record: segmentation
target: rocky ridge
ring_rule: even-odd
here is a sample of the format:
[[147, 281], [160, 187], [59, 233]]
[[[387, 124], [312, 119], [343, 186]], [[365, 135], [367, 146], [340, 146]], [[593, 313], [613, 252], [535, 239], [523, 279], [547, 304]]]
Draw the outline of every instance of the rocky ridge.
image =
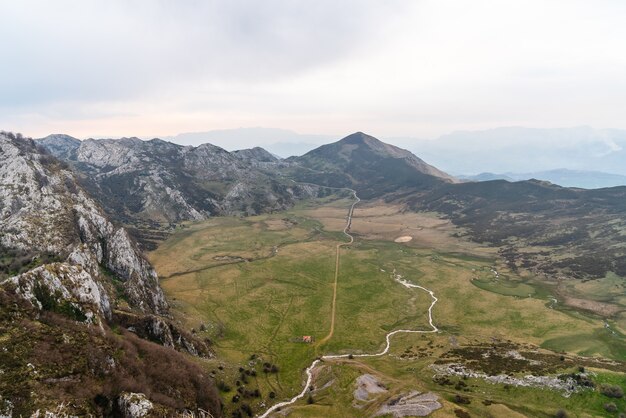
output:
[[[110, 280], [103, 278], [107, 270], [122, 282], [123, 292], [132, 307], [146, 313], [167, 314], [168, 307], [158, 283], [156, 272], [142, 256], [124, 229], [113, 225], [98, 206], [82, 189], [77, 183], [72, 172], [54, 158], [38, 151], [34, 142], [27, 139], [13, 138], [0, 133], [0, 245], [6, 248], [17, 249], [30, 252], [34, 261], [41, 253], [52, 253], [59, 259], [58, 263], [42, 266], [14, 277], [4, 282], [16, 285], [17, 291], [32, 298], [33, 283], [46, 284], [51, 295], [59, 292], [66, 296], [73, 295], [75, 299], [72, 303], [79, 305], [91, 304], [107, 318], [111, 315], [111, 304], [107, 293], [111, 292]], [[82, 288], [89, 289], [89, 293], [80, 293]], [[65, 285], [71, 283], [72, 291]], [[93, 298], [97, 292], [100, 296]]]
[[158, 139], [144, 141], [137, 138], [76, 140], [69, 142], [66, 136], [53, 135], [37, 141], [51, 153], [69, 163], [79, 175], [81, 182], [94, 198], [101, 203], [107, 213], [122, 222], [136, 225], [142, 222], [176, 222], [188, 220], [200, 220], [211, 216], [236, 214], [250, 215], [289, 208], [296, 200], [317, 195], [317, 187], [299, 185], [280, 179], [275, 172], [280, 164], [279, 160], [261, 148], [231, 152], [210, 144], [204, 144], [197, 147], [183, 146]]
[[[0, 331], [5, 337], [0, 344], [0, 405], [5, 416], [28, 416], [40, 414], [47, 416], [81, 416], [132, 412], [133, 416], [170, 415], [178, 411], [210, 410], [218, 416], [221, 408], [212, 381], [195, 365], [175, 350], [206, 357], [213, 355], [208, 344], [181, 330], [168, 319], [168, 305], [158, 282], [157, 274], [124, 228], [111, 222], [100, 206], [83, 188], [70, 167], [45, 151], [33, 140], [0, 131]], [[163, 371], [146, 369], [146, 364], [162, 363]], [[132, 397], [146, 399], [137, 404], [123, 393], [131, 393]]]

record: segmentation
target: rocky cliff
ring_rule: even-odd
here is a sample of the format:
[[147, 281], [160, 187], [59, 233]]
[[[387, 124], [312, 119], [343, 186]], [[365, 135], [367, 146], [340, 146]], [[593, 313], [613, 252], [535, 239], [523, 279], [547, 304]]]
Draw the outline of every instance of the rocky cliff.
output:
[[[42, 266], [11, 278], [11, 282], [24, 294], [32, 298], [32, 283], [36, 282], [43, 286], [48, 286], [50, 295], [58, 293], [71, 297], [76, 306], [95, 303], [95, 309], [108, 318], [111, 313], [111, 280], [104, 277], [107, 272], [120, 282], [124, 296], [132, 307], [142, 312], [161, 314], [167, 313], [167, 304], [159, 286], [156, 272], [141, 255], [125, 230], [110, 223], [101, 209], [77, 183], [72, 172], [55, 158], [38, 150], [35, 143], [31, 140], [0, 134], [0, 246], [14, 251], [19, 250], [28, 254], [27, 265], [34, 265], [43, 254], [52, 254], [57, 258], [57, 263]], [[101, 295], [96, 302], [92, 295], [75, 294], [82, 285]], [[79, 285], [70, 290], [63, 285], [69, 281]]]
[[143, 257], [125, 229], [110, 222], [105, 213], [81, 186], [68, 166], [43, 150], [32, 140], [0, 131], [0, 411], [3, 416], [115, 416], [129, 411], [128, 393], [135, 392], [149, 400], [154, 415], [167, 416], [209, 409], [214, 416], [220, 416], [220, 403], [212, 381], [201, 368], [176, 350], [199, 356], [212, 356], [208, 344], [181, 330], [167, 318], [168, 306], [153, 268]]

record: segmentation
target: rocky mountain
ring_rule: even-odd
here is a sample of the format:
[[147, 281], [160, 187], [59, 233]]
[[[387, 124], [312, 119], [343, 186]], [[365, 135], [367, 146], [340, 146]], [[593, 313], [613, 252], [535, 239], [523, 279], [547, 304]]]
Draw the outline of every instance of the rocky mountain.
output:
[[298, 180], [336, 187], [350, 187], [356, 189], [365, 198], [376, 197], [394, 191], [421, 189], [456, 181], [453, 177], [426, 163], [408, 151], [382, 142], [371, 136], [358, 131], [337, 142], [319, 147], [300, 157], [292, 157], [286, 160], [294, 165], [289, 173]]
[[52, 154], [62, 159], [71, 159], [81, 142], [77, 139], [68, 135], [62, 134], [53, 134], [39, 140], [39, 143]]
[[247, 162], [252, 165], [260, 163], [277, 163], [280, 159], [264, 149], [260, 147], [254, 147], [254, 148], [238, 150], [232, 152], [232, 154], [243, 161]]
[[[119, 409], [118, 400], [127, 392], [144, 391], [158, 393], [166, 388], [156, 388], [158, 377], [144, 370], [133, 372], [133, 368], [143, 368], [137, 362], [137, 350], [174, 362], [178, 357], [183, 367], [194, 367], [172, 348], [199, 355], [210, 355], [206, 344], [180, 330], [166, 318], [168, 306], [158, 282], [157, 274], [141, 253], [125, 229], [110, 222], [102, 209], [81, 186], [69, 166], [39, 148], [35, 141], [11, 134], [0, 133], [0, 300], [0, 331], [3, 335], [0, 353], [0, 401], [9, 406], [15, 416], [30, 415], [37, 407], [47, 408], [70, 400], [72, 407], [63, 412], [70, 415], [99, 415], [105, 410]], [[166, 411], [183, 406], [198, 407], [198, 398], [192, 392], [205, 386], [206, 396], [214, 400], [212, 381], [206, 377], [197, 379], [188, 389], [179, 388], [190, 396], [184, 403], [180, 396], [170, 396], [172, 402], [157, 402]], [[57, 150], [72, 153], [73, 140], [61, 136], [56, 139]], [[119, 325], [134, 332], [122, 331], [119, 337], [114, 337], [111, 327]], [[201, 406], [219, 412], [219, 404], [206, 401]], [[96, 396], [101, 396], [101, 405], [93, 404]], [[50, 390], [54, 381], [61, 391]]]
[[279, 160], [261, 148], [231, 152], [210, 144], [204, 144], [197, 147], [178, 145], [158, 139], [143, 141], [137, 138], [107, 139], [82, 141], [70, 152], [65, 151], [66, 137], [52, 136], [38, 140], [48, 151], [69, 163], [80, 176], [80, 181], [96, 200], [101, 203], [107, 212], [121, 222], [135, 224], [139, 221], [168, 222], [203, 219], [210, 216], [230, 214], [242, 214], [247, 215], [287, 208], [298, 199], [315, 195], [318, 190], [314, 187], [294, 184], [280, 179], [272, 171]]
[[[87, 294], [76, 297], [89, 299], [99, 292], [101, 299], [94, 301], [105, 316], [110, 317], [110, 305], [100, 279], [104, 268], [123, 282], [124, 294], [133, 306], [143, 312], [160, 314], [167, 313], [167, 304], [160, 289], [155, 271], [140, 254], [125, 230], [110, 223], [100, 208], [78, 185], [72, 172], [55, 158], [39, 152], [34, 142], [24, 139], [14, 139], [2, 134], [0, 138], [0, 245], [8, 250], [27, 252], [35, 259], [44, 254], [53, 254], [59, 262], [53, 268], [49, 265], [42, 266], [11, 279], [21, 292], [32, 293], [32, 283], [58, 283], [60, 287], [49, 289], [51, 293], [58, 291], [66, 295], [69, 291], [62, 286], [65, 277], [70, 277], [80, 269], [81, 279], [87, 280]], [[48, 280], [41, 280], [44, 275]]]

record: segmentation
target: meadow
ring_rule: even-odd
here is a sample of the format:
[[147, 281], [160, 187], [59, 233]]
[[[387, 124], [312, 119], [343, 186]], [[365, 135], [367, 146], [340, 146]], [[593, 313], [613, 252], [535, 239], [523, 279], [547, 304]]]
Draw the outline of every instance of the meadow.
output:
[[[483, 416], [551, 416], [559, 407], [582, 416], [601, 416], [606, 398], [595, 390], [564, 397], [555, 391], [497, 385], [470, 378], [467, 383], [472, 403], [459, 405], [453, 401], [460, 390], [435, 383], [430, 365], [458, 346], [504, 343], [533, 350], [567, 357], [563, 364], [557, 364], [563, 371], [574, 370], [580, 362], [578, 355], [626, 361], [626, 346], [624, 336], [606, 327], [604, 319], [576, 311], [553, 309], [550, 291], [508, 269], [495, 250], [464, 240], [464, 232], [432, 213], [415, 213], [380, 202], [365, 202], [356, 206], [351, 232], [356, 242], [340, 250], [334, 336], [324, 344], [317, 344], [329, 331], [337, 243], [348, 241], [342, 231], [351, 199], [337, 196], [318, 201], [306, 201], [285, 212], [244, 218], [226, 217], [185, 225], [150, 255], [177, 320], [198, 334], [212, 340], [217, 357], [206, 364], [222, 388], [227, 412], [237, 414], [243, 403], [258, 413], [273, 403], [295, 396], [303, 387], [303, 370], [319, 355], [373, 353], [382, 350], [387, 332], [401, 328], [429, 330], [427, 311], [432, 299], [424, 290], [406, 288], [394, 280], [394, 274], [433, 291], [439, 300], [432, 312], [439, 334], [394, 335], [389, 356], [326, 361], [316, 373], [312, 396], [288, 408], [289, 416], [359, 417], [372, 414], [392, 397], [411, 390], [432, 391], [440, 396], [443, 407], [431, 415], [435, 417], [459, 416], [457, 410]], [[386, 393], [363, 405], [354, 405], [355, 378], [366, 372], [378, 376], [388, 389]], [[602, 362], [595, 371], [597, 379], [626, 384], [619, 370], [621, 363], [606, 370]], [[412, 236], [406, 243], [393, 242], [398, 236]], [[624, 411], [623, 400], [612, 400]], [[311, 343], [302, 342], [304, 336], [312, 337]], [[605, 285], [612, 289], [618, 278]]]

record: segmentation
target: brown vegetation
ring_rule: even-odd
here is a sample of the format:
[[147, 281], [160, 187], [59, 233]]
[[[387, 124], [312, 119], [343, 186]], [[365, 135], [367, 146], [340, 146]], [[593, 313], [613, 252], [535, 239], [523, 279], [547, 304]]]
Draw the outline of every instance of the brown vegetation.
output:
[[144, 340], [125, 330], [115, 332], [105, 326], [103, 330], [95, 327], [90, 328], [53, 312], [45, 312], [37, 319], [37, 313], [26, 301], [0, 288], [0, 325], [3, 334], [7, 337], [0, 352], [0, 362], [3, 366], [3, 373], [0, 377], [0, 393], [14, 404], [14, 416], [30, 416], [36, 409], [51, 410], [63, 401], [71, 406], [70, 414], [83, 415], [109, 416], [115, 413], [116, 398], [124, 391], [144, 393], [149, 399], [169, 414], [186, 409], [194, 411], [200, 408], [212, 412], [216, 417], [221, 415], [221, 405], [213, 382], [201, 367], [184, 355], [173, 350]]

